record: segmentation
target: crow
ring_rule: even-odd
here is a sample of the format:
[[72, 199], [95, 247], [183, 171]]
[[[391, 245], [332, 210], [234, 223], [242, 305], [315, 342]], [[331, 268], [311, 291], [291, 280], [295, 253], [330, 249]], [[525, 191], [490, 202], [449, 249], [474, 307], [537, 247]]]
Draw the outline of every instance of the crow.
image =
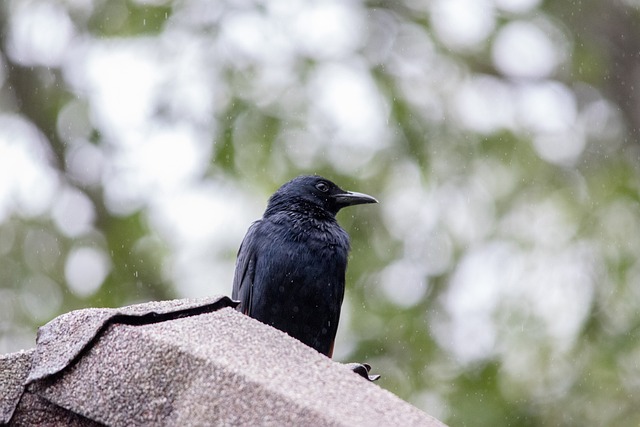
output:
[[359, 204], [377, 203], [377, 199], [365, 194], [343, 190], [331, 181], [319, 176], [300, 176], [281, 186], [270, 198], [262, 218], [251, 225], [239, 248], [233, 284], [232, 299], [239, 301], [237, 309], [247, 315], [286, 333], [331, 358], [345, 289], [345, 276], [350, 242], [348, 234], [340, 227], [335, 217], [341, 208]]

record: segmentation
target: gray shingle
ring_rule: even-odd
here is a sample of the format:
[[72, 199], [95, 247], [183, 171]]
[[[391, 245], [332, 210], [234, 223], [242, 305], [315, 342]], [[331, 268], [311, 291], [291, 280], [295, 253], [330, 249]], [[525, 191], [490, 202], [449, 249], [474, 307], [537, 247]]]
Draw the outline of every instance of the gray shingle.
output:
[[60, 371], [70, 364], [92, 341], [105, 328], [112, 323], [134, 324], [151, 323], [196, 314], [200, 312], [214, 311], [222, 307], [236, 305], [227, 297], [217, 296], [203, 299], [185, 299], [143, 303], [114, 309], [110, 308], [92, 308], [73, 311], [59, 316], [40, 328], [38, 332], [36, 352], [33, 357], [34, 365], [27, 380], [29, 382], [51, 375]]
[[[37, 355], [26, 392], [11, 423], [18, 425], [31, 404], [69, 412], [75, 425], [94, 425], [98, 423], [115, 426], [134, 425], [338, 425], [353, 426], [398, 425], [442, 426], [437, 420], [287, 335], [233, 310], [231, 301], [224, 297], [196, 302], [188, 301], [145, 304], [116, 310], [120, 314], [109, 318], [102, 309], [84, 310], [69, 313], [48, 324], [39, 335]], [[96, 339], [81, 331], [84, 326], [98, 334]], [[75, 341], [79, 336], [84, 346]], [[135, 322], [126, 315], [136, 316]], [[150, 312], [163, 314], [150, 316]]]
[[13, 414], [23, 390], [23, 385], [28, 375], [31, 368], [34, 349], [27, 350], [5, 355], [0, 355], [0, 424], [7, 423]]

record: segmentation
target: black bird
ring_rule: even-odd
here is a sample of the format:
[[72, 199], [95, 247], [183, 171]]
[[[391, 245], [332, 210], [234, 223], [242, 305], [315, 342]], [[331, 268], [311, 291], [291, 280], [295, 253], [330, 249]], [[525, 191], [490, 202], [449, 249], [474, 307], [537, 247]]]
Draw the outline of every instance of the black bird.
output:
[[337, 223], [335, 216], [341, 208], [358, 204], [377, 203], [377, 199], [365, 194], [345, 191], [332, 182], [319, 176], [300, 176], [283, 185], [272, 195], [262, 218], [251, 225], [239, 249], [233, 285], [232, 299], [239, 300], [238, 310], [260, 321], [285, 332], [321, 353], [331, 357], [345, 289], [345, 274], [350, 243], [348, 234]]

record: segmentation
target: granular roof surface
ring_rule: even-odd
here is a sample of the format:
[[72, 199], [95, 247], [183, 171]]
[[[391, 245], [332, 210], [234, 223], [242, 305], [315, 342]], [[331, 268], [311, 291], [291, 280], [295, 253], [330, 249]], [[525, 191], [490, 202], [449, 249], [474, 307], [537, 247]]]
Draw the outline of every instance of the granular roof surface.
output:
[[200, 300], [182, 300], [144, 304], [118, 309], [90, 309], [71, 312], [54, 320], [40, 330], [36, 350], [0, 356], [0, 422], [15, 425], [42, 423], [73, 425], [258, 425], [429, 426], [444, 426], [439, 421], [296, 340], [233, 309], [234, 303], [225, 296]]

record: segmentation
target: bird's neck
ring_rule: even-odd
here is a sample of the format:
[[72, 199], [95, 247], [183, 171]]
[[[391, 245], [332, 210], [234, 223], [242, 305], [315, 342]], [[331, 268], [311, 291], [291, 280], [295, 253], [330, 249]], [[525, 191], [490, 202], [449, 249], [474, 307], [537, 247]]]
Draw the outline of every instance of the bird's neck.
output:
[[284, 215], [299, 219], [308, 219], [318, 221], [322, 221], [335, 222], [335, 214], [319, 206], [304, 200], [299, 200], [293, 202], [289, 201], [285, 203], [278, 203], [270, 204], [264, 214], [265, 219], [276, 215]]

